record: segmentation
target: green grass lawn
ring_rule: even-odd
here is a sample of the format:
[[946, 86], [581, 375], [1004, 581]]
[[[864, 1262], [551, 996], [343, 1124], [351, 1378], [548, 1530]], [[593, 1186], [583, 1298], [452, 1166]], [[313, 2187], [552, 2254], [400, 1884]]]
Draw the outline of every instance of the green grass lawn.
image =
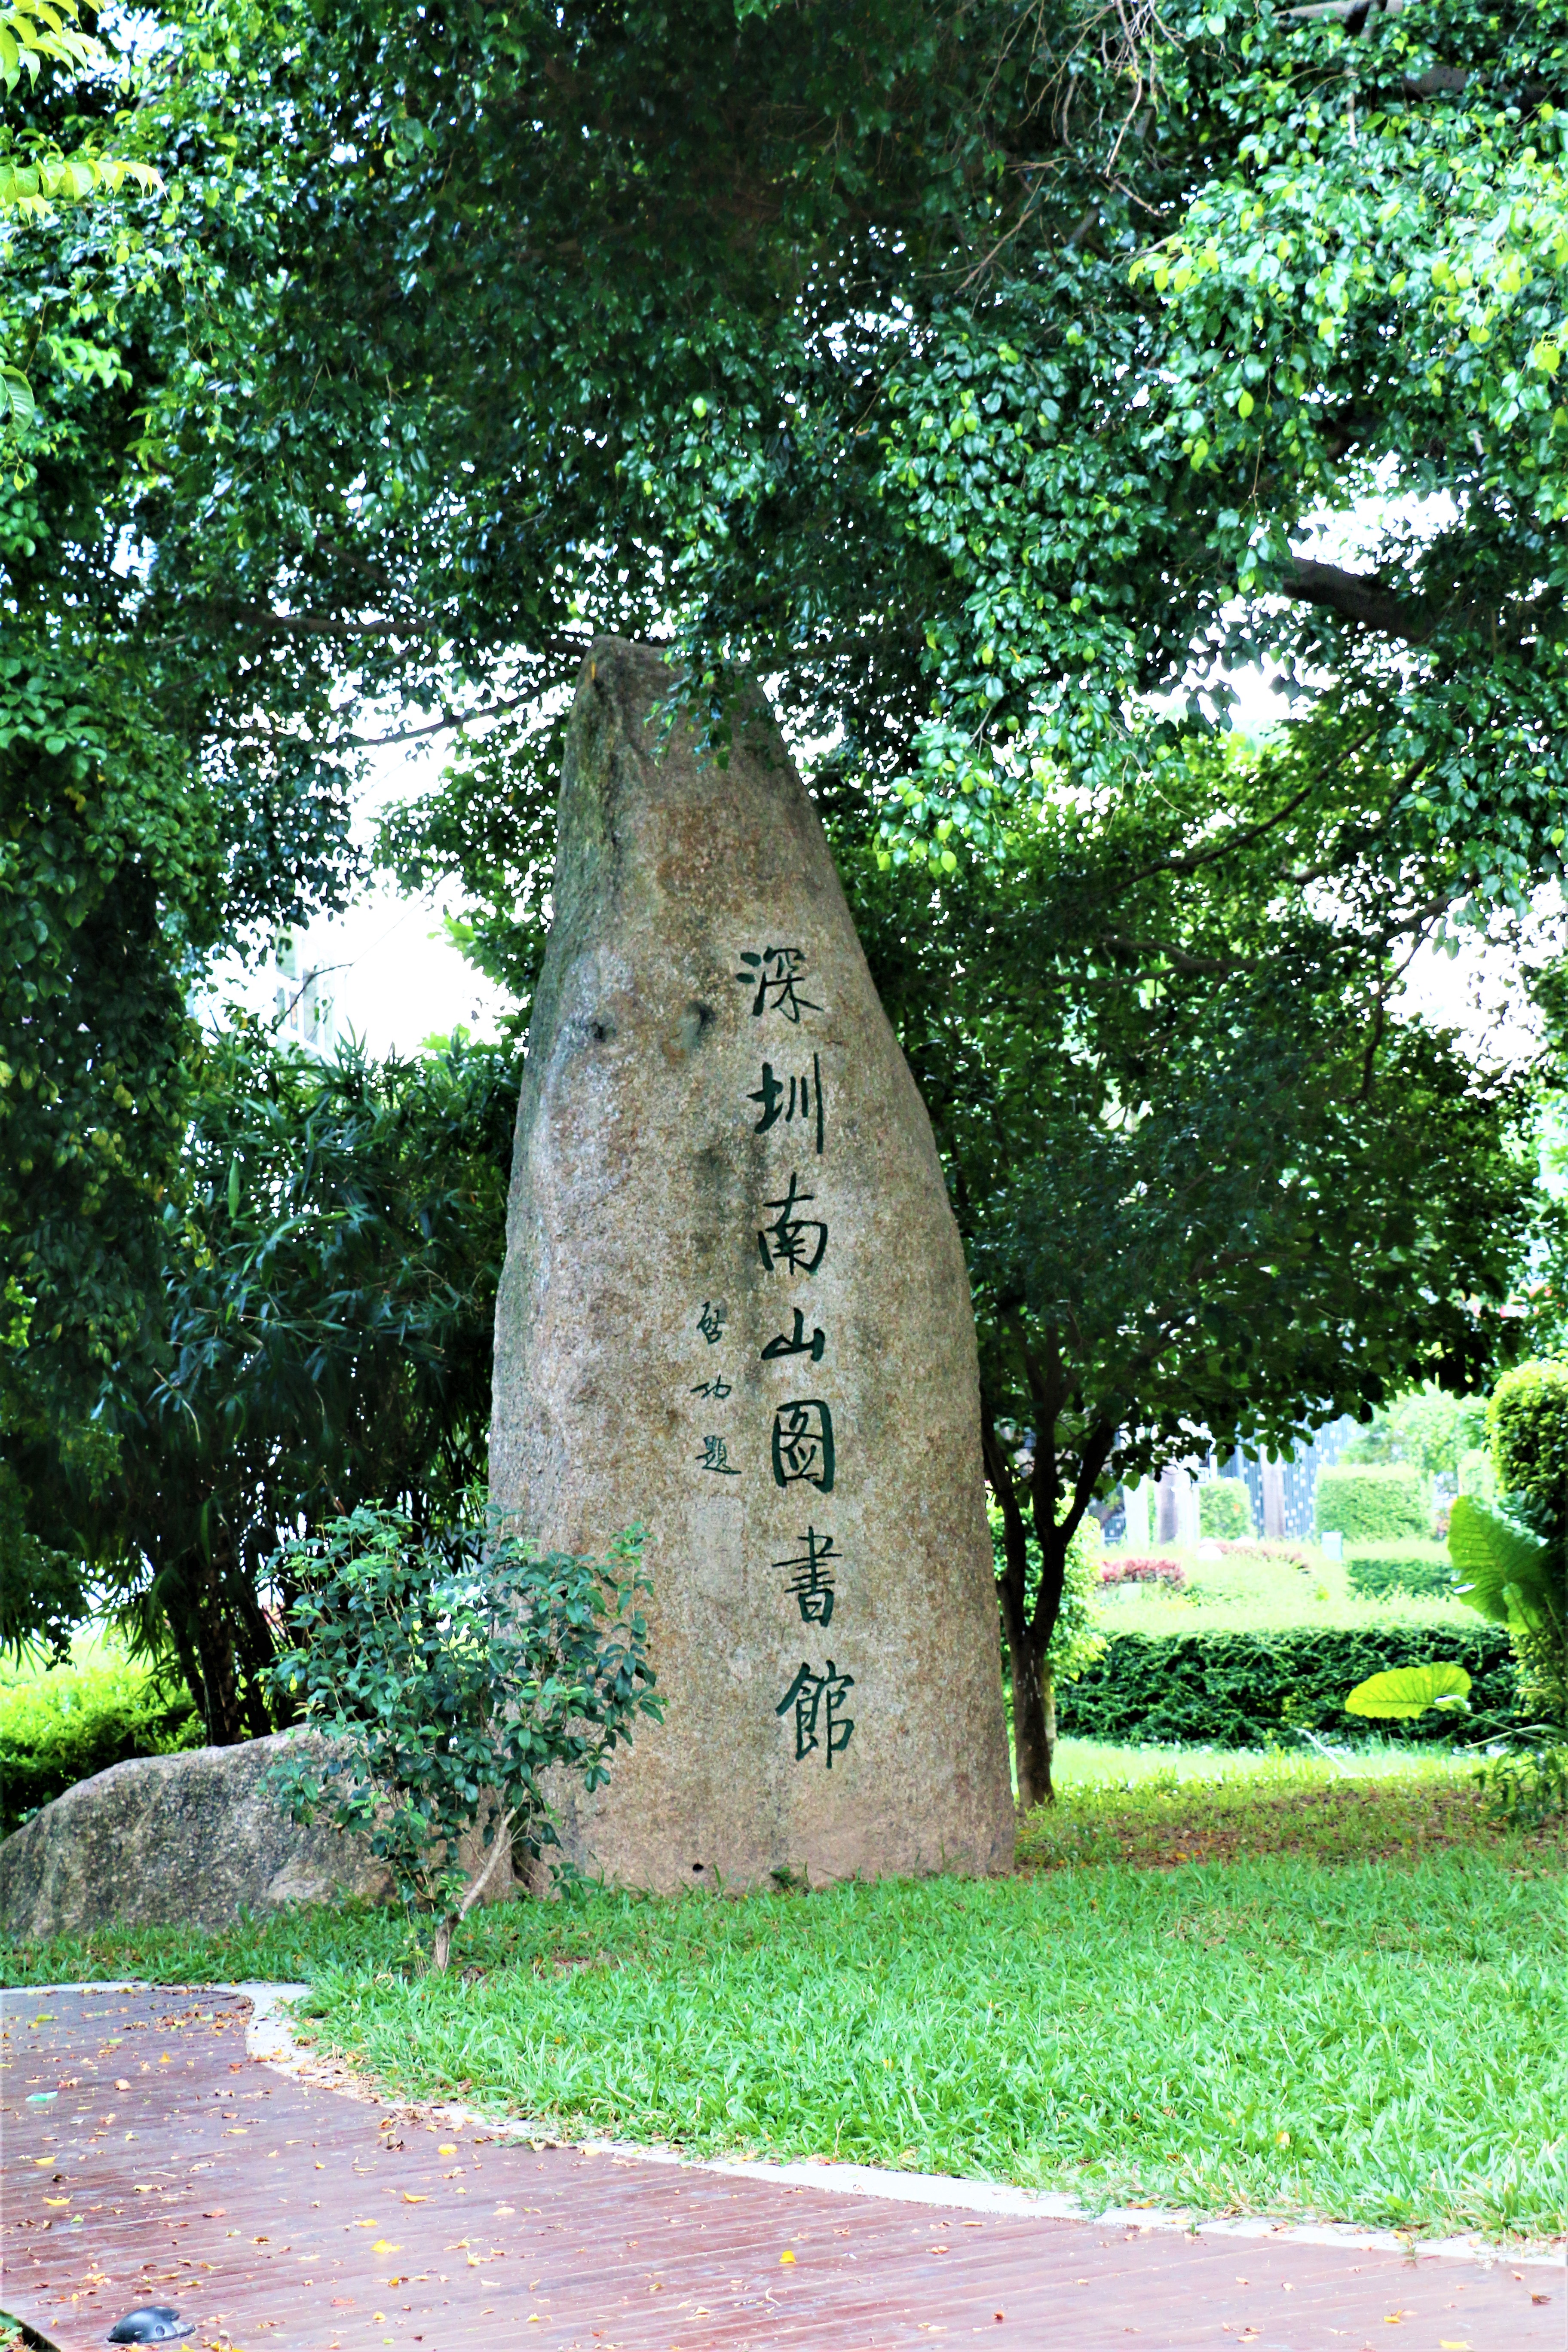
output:
[[1561, 1857], [1562, 1840], [1554, 1832], [1521, 1839], [1500, 1838], [1488, 1822], [1485, 1794], [1470, 1761], [1457, 1760], [1447, 1749], [1422, 1751], [1383, 1742], [1324, 1756], [1189, 1748], [1130, 1748], [1064, 1738], [1056, 1759], [1057, 1804], [1037, 1810], [1021, 1832], [1017, 1854], [1021, 1866], [1052, 1868], [1115, 1862], [1174, 1866], [1198, 1862], [1297, 1856], [1325, 1862], [1406, 1858], [1462, 1847], [1525, 1857]]
[[[1215, 1547], [1152, 1544], [1135, 1549], [1141, 1556], [1174, 1559], [1183, 1569], [1188, 1582], [1179, 1590], [1141, 1584], [1106, 1589], [1098, 1598], [1097, 1613], [1104, 1630], [1135, 1632], [1253, 1631], [1307, 1625], [1363, 1628], [1384, 1624], [1473, 1625], [1477, 1619], [1462, 1601], [1447, 1598], [1390, 1594], [1371, 1599], [1352, 1591], [1345, 1562], [1331, 1560], [1310, 1538], [1248, 1552], [1221, 1551]], [[1125, 1546], [1106, 1549], [1105, 1565], [1129, 1555]]]
[[1560, 1842], [1490, 1830], [1468, 1775], [1445, 1761], [1372, 1753], [1349, 1767], [1185, 1752], [1176, 1759], [1063, 1743], [1061, 1804], [1026, 1825], [1019, 1874], [1006, 1882], [897, 1882], [727, 1899], [702, 1893], [663, 1901], [586, 1889], [558, 1904], [506, 1906], [468, 1923], [449, 1978], [420, 1975], [400, 1916], [305, 1911], [221, 1937], [145, 1930], [9, 1954], [11, 1980], [43, 1982], [86, 1975], [306, 1978], [314, 1986], [308, 2031], [367, 2069], [390, 2098], [457, 2095], [496, 2114], [535, 2117], [560, 2137], [607, 2134], [709, 2154], [815, 2155], [1228, 2211], [1316, 2214], [1380, 2225], [1545, 2233], [1568, 2223], [1568, 2032]]

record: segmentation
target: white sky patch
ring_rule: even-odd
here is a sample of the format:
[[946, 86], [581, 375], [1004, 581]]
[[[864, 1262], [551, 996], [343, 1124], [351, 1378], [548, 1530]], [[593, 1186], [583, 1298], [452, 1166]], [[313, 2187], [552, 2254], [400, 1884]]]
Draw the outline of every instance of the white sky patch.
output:
[[[416, 897], [402, 892], [385, 877], [379, 877], [342, 915], [321, 918], [292, 936], [289, 972], [270, 961], [247, 969], [237, 957], [221, 961], [200, 1001], [201, 1013], [214, 1014], [226, 1000], [238, 1001], [267, 1020], [286, 1014], [282, 1034], [325, 1048], [352, 1033], [374, 1058], [414, 1055], [426, 1039], [463, 1027], [478, 1038], [493, 1038], [511, 1000], [468, 962], [445, 930], [443, 913], [458, 911], [458, 893]], [[355, 814], [354, 837], [367, 846], [384, 808], [435, 788], [449, 751], [445, 740], [436, 737], [408, 754], [388, 750], [372, 757]]]
[[[1542, 1050], [1540, 1022], [1525, 992], [1517, 949], [1506, 942], [1477, 932], [1459, 933], [1455, 953], [1427, 945], [1418, 950], [1407, 971], [1398, 1007], [1424, 1017], [1429, 1024], [1456, 1031], [1477, 1060], [1497, 1066], [1520, 1067], [1532, 1063]], [[1562, 906], [1557, 892], [1542, 893], [1529, 931], [1530, 949], [1546, 952], [1552, 934], [1562, 935]]]

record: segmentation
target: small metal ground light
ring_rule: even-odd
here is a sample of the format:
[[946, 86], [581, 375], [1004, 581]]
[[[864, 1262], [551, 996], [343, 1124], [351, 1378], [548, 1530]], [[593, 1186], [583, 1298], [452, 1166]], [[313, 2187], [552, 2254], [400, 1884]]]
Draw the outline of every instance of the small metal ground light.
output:
[[195, 2332], [194, 2323], [183, 2321], [175, 2308], [165, 2305], [140, 2307], [119, 2319], [108, 2334], [107, 2341], [112, 2344], [153, 2344], [188, 2337]]

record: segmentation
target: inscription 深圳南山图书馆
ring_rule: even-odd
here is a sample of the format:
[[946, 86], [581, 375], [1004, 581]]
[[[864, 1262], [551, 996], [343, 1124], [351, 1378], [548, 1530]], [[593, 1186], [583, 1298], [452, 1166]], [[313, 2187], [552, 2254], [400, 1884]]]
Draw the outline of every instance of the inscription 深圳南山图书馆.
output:
[[[773, 1489], [810, 1486], [825, 1496], [834, 1492], [839, 1471], [832, 1404], [824, 1397], [792, 1397], [773, 1404], [765, 1458]], [[772, 1221], [752, 1228], [762, 1265], [769, 1275], [810, 1278], [824, 1265], [829, 1244], [829, 1215], [795, 1168], [784, 1175], [784, 1189], [761, 1202]], [[792, 1067], [763, 1058], [758, 1085], [743, 1095], [759, 1115], [748, 1123], [753, 1135], [794, 1131], [819, 1160], [826, 1157], [827, 1128], [821, 1047]], [[793, 1726], [795, 1761], [819, 1755], [829, 1769], [848, 1744], [856, 1726], [843, 1706], [855, 1677], [829, 1661], [820, 1675], [805, 1661], [773, 1712]], [[776, 1019], [798, 1029], [806, 1014], [822, 1013], [823, 1005], [807, 992], [807, 955], [802, 946], [768, 946], [740, 950], [735, 978], [748, 992], [746, 1021]], [[781, 1596], [805, 1623], [828, 1626], [840, 1596], [837, 1572], [844, 1565], [834, 1538], [812, 1526], [792, 1540], [805, 1548], [772, 1563], [775, 1571], [787, 1571]], [[827, 1349], [826, 1331], [792, 1303], [790, 1326], [762, 1345], [759, 1360], [768, 1364], [800, 1357], [821, 1365]], [[742, 1477], [747, 1467], [745, 1441], [710, 1432], [702, 1435], [695, 1466], [712, 1476]], [[724, 1304], [704, 1299], [695, 1327], [710, 1348], [722, 1342], [728, 1315]], [[731, 1398], [735, 1385], [721, 1371], [689, 1384], [690, 1394], [716, 1402]], [[732, 1461], [730, 1448], [738, 1443], [742, 1455]]]

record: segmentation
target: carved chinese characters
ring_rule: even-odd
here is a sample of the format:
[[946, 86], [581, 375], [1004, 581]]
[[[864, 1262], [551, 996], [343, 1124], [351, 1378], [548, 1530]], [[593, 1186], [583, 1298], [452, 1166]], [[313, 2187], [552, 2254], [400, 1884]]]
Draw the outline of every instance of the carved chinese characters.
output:
[[637, 1523], [647, 1528], [653, 1657], [667, 1706], [594, 1798], [563, 1790], [563, 1834], [572, 1858], [616, 1880], [658, 1886], [1005, 1864], [1013, 1836], [989, 1540], [983, 1503], [973, 1328], [963, 1259], [924, 1112], [872, 987], [816, 814], [760, 701], [738, 718], [729, 769], [698, 759], [683, 729], [647, 724], [669, 688], [655, 654], [607, 639], [585, 666], [567, 740], [552, 932], [531, 1031], [498, 1320], [491, 1485], [530, 1535], [581, 1551]]
[[[796, 1762], [816, 1755], [827, 1769], [847, 1746], [856, 1727], [844, 1707], [855, 1678], [829, 1658], [820, 1674], [805, 1659], [774, 1713], [791, 1718]], [[833, 1493], [838, 1467], [831, 1405], [825, 1398], [789, 1398], [773, 1406], [770, 1454], [773, 1479], [781, 1489], [804, 1482], [825, 1496]], [[779, 1215], [755, 1234], [763, 1269], [793, 1277], [814, 1277], [826, 1258], [830, 1231], [826, 1216], [802, 1213], [817, 1195], [801, 1189], [798, 1172], [791, 1169], [784, 1195], [763, 1205]], [[772, 1015], [797, 1025], [825, 1007], [800, 992], [806, 955], [800, 947], [742, 950], [736, 979], [754, 992], [749, 1008], [752, 1020]], [[752, 1132], [764, 1134], [780, 1119], [806, 1123], [819, 1158], [825, 1154], [826, 1129], [821, 1051], [814, 1049], [808, 1067], [784, 1080], [764, 1058], [760, 1086], [745, 1097], [763, 1108]], [[828, 1626], [837, 1589], [828, 1560], [843, 1563], [831, 1538], [810, 1527], [802, 1538], [806, 1554], [773, 1565], [805, 1570], [784, 1590], [797, 1600], [802, 1622]], [[821, 1363], [827, 1336], [819, 1324], [805, 1336], [805, 1310], [795, 1303], [791, 1332], [775, 1334], [760, 1350], [761, 1361], [769, 1365], [797, 1355]], [[726, 1441], [711, 1436], [703, 1443], [722, 1455], [721, 1463], [704, 1457], [704, 1466], [740, 1474], [729, 1462]], [[710, 1381], [696, 1391], [706, 1396], [730, 1396], [734, 1388]], [[697, 1328], [712, 1310], [706, 1300]], [[826, 1732], [818, 1736], [825, 1707]]]

